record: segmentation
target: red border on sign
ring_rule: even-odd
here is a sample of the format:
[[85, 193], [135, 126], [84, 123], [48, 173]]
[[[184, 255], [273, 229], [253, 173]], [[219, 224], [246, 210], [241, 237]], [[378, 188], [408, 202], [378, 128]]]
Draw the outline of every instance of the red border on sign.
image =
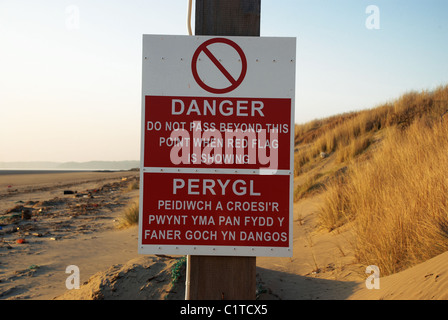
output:
[[[226, 38], [215, 38], [204, 42], [198, 47], [193, 56], [192, 61], [192, 73], [194, 78], [200, 87], [209, 92], [217, 94], [222, 94], [227, 93], [234, 90], [241, 84], [245, 77], [247, 70], [247, 60], [243, 51], [236, 43]], [[230, 82], [232, 84], [228, 87], [224, 88], [214, 88], [207, 85], [201, 80], [197, 71], [197, 63], [199, 54], [204, 52], [216, 66]], [[238, 79], [234, 79], [233, 77], [210, 51], [207, 47], [215, 43], [223, 43], [228, 45], [232, 47], [236, 50], [239, 55], [241, 59], [242, 67], [241, 73]]]
[[[142, 245], [214, 246], [267, 247], [288, 248], [292, 234], [290, 230], [290, 175], [244, 175], [213, 174], [143, 172], [143, 187], [142, 218], [139, 224], [142, 236]], [[214, 183], [215, 188], [210, 189], [196, 188], [194, 184], [190, 186], [190, 180], [199, 186], [205, 181], [223, 181]], [[185, 182], [184, 187], [178, 188], [174, 194], [174, 180], [181, 180]], [[241, 185], [245, 185], [245, 195], [239, 195], [235, 192]], [[197, 237], [190, 237], [195, 234], [217, 235], [213, 238]], [[146, 238], [145, 232], [155, 232], [155, 237]], [[225, 237], [226, 233], [233, 233], [235, 237]], [[271, 223], [257, 223], [257, 221], [271, 221]], [[239, 187], [234, 186], [238, 181]], [[244, 237], [240, 237], [242, 232]]]

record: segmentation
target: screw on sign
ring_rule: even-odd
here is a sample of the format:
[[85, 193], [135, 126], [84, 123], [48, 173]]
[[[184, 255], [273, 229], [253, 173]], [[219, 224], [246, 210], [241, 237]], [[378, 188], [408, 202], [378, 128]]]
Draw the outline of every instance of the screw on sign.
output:
[[[192, 70], [193, 76], [196, 81], [200, 87], [209, 92], [217, 94], [222, 94], [230, 92], [234, 90], [241, 84], [245, 77], [247, 70], [247, 60], [243, 51], [236, 43], [228, 39], [224, 38], [215, 38], [204, 42], [198, 48], [195, 52], [192, 59]], [[230, 83], [230, 86], [223, 88], [215, 88], [208, 85], [200, 78], [197, 69], [197, 64], [199, 57], [200, 53], [204, 53], [212, 62]], [[208, 48], [210, 45], [218, 43], [227, 45], [231, 47], [236, 51], [240, 58], [242, 66], [241, 72], [238, 78], [235, 79]]]

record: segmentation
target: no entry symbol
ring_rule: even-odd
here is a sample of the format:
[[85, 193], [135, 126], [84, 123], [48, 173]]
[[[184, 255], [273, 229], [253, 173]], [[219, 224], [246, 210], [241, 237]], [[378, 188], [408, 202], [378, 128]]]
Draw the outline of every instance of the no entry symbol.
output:
[[[192, 61], [192, 73], [194, 78], [200, 87], [209, 92], [217, 94], [222, 94], [227, 93], [234, 90], [241, 84], [245, 77], [247, 70], [247, 60], [243, 51], [236, 43], [228, 39], [224, 38], [215, 38], [204, 42], [198, 47], [193, 56]], [[230, 86], [223, 88], [215, 88], [208, 85], [200, 78], [198, 72], [197, 68], [197, 64], [199, 57], [200, 53], [204, 53], [212, 62], [223, 75], [230, 83]], [[242, 68], [239, 76], [236, 80], [229, 72], [221, 63], [217, 57], [208, 49], [208, 46], [218, 43], [227, 45], [233, 48], [238, 54], [240, 58]]]

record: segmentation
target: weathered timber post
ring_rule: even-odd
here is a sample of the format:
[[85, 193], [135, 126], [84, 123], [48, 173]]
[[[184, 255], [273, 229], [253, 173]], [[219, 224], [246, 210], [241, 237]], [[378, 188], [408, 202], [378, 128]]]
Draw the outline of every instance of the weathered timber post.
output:
[[[256, 257], [220, 256], [188, 256], [187, 265], [186, 300], [254, 300], [256, 293]], [[260, 22], [261, 0], [196, 0], [195, 27], [195, 35], [234, 36], [260, 36]]]

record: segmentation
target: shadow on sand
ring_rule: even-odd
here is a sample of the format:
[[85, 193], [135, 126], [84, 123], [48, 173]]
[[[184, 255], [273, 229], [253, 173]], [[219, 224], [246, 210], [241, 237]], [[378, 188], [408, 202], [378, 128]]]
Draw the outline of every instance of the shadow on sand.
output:
[[361, 284], [360, 282], [331, 280], [309, 277], [257, 267], [257, 289], [259, 293], [258, 298], [261, 300], [343, 300], [347, 299], [358, 289]]

